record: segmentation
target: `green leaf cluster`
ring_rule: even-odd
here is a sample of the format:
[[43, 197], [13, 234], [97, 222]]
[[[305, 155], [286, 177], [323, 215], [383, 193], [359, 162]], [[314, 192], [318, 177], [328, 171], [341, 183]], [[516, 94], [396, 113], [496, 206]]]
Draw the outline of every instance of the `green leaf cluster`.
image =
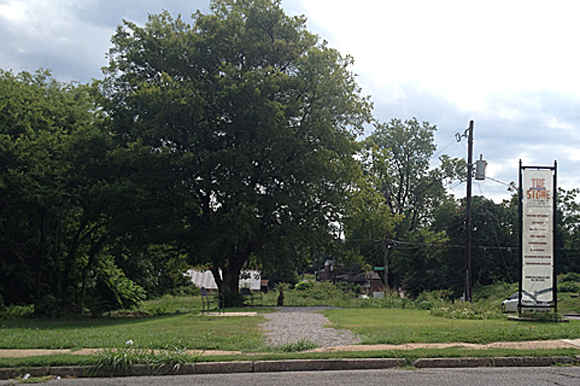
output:
[[[211, 3], [212, 14], [195, 13], [191, 25], [166, 13], [151, 16], [144, 27], [127, 22], [113, 35], [109, 66], [104, 71], [105, 77], [97, 86], [110, 129], [121, 149], [137, 148], [158, 156], [164, 175], [175, 182], [169, 189], [181, 206], [177, 223], [182, 224], [181, 235], [175, 244], [187, 252], [190, 264], [206, 264], [214, 269], [216, 281], [225, 294], [237, 292], [239, 270], [253, 258], [267, 271], [274, 269], [279, 258], [292, 267], [304, 266], [313, 251], [324, 247], [339, 234], [335, 225], [344, 215], [346, 196], [359, 170], [354, 154], [357, 148], [355, 137], [370, 119], [370, 101], [362, 96], [351, 71], [352, 58], [342, 56], [305, 29], [305, 18], [286, 16], [278, 1], [262, 0], [248, 2], [217, 0]], [[219, 266], [223, 276], [216, 274]]]

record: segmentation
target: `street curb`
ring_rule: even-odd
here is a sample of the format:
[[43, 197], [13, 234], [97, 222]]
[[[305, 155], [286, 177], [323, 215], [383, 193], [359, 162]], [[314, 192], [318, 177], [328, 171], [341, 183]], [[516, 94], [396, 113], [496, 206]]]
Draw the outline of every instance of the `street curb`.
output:
[[335, 370], [347, 370], [382, 369], [393, 368], [403, 366], [407, 363], [405, 359], [389, 358], [367, 358], [365, 359], [330, 359], [308, 360], [295, 360], [273, 361], [260, 361], [254, 362], [254, 372], [269, 372], [292, 371], [312, 371]]
[[559, 364], [579, 364], [579, 358], [565, 357], [498, 357], [494, 358], [429, 358], [419, 359], [414, 362], [415, 368], [462, 368], [485, 367], [546, 367]]
[[[59, 367], [13, 368], [0, 369], [0, 380], [14, 379], [28, 374], [32, 377], [54, 376], [83, 378], [90, 377], [113, 377], [167, 375], [220, 374], [231, 373], [252, 373], [302, 371], [327, 371], [350, 370], [389, 369], [406, 366], [407, 360], [400, 358], [364, 358], [362, 359], [337, 359], [293, 360], [242, 362], [202, 362], [191, 364], [185, 364], [178, 367], [167, 365], [159, 366], [135, 365], [125, 369], [112, 370], [104, 367], [99, 368], [92, 366]], [[580, 357], [499, 357], [497, 358], [429, 358], [419, 359], [414, 362], [415, 368], [452, 368], [485, 367], [544, 367], [561, 364], [567, 364], [576, 365], [580, 363]]]
[[125, 369], [113, 370], [104, 367], [98, 368], [89, 366], [67, 367], [46, 367], [10, 369], [0, 369], [0, 380], [13, 379], [28, 374], [32, 377], [54, 376], [83, 378], [88, 377], [114, 377], [137, 376], [166, 375], [218, 374], [233, 373], [252, 373], [298, 371], [352, 370], [396, 368], [407, 364], [406, 359], [388, 358], [365, 358], [363, 359], [337, 359], [305, 360], [260, 361], [250, 362], [200, 362], [192, 364], [185, 364], [178, 367], [173, 367], [168, 365], [160, 366], [135, 365]]

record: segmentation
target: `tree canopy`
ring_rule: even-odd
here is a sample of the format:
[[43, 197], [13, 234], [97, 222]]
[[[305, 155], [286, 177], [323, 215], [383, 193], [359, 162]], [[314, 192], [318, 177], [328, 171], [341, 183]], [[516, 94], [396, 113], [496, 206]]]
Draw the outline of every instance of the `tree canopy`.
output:
[[[464, 167], [462, 160], [441, 156], [437, 167], [431, 166], [436, 147], [434, 140], [435, 126], [425, 122], [420, 123], [415, 117], [407, 120], [393, 119], [386, 123], [376, 123], [374, 132], [363, 141], [363, 149], [361, 153], [362, 169], [368, 181], [372, 181], [373, 191], [383, 199], [379, 209], [368, 215], [367, 219], [386, 211], [390, 212], [390, 226], [382, 235], [383, 252], [382, 256], [375, 252], [372, 258], [375, 265], [379, 264], [384, 266], [396, 284], [400, 286], [402, 281], [417, 274], [425, 259], [437, 252], [437, 249], [418, 247], [428, 242], [446, 242], [445, 233], [436, 234], [433, 227], [435, 209], [452, 199], [447, 193], [446, 182], [456, 181]], [[408, 245], [393, 248], [395, 242]]]
[[[36, 313], [49, 316], [62, 309], [77, 313], [95, 313], [133, 306], [146, 297], [163, 294], [184, 283], [183, 272], [192, 265], [210, 268], [229, 305], [235, 305], [240, 269], [257, 267], [272, 277], [289, 278], [316, 259], [334, 258], [358, 270], [384, 264], [387, 282], [415, 295], [425, 290], [453, 289], [459, 297], [463, 280], [464, 203], [449, 194], [446, 183], [463, 179], [466, 162], [442, 155], [436, 160], [435, 125], [412, 118], [381, 123], [372, 120], [370, 97], [363, 96], [352, 71], [353, 59], [340, 54], [307, 30], [304, 16], [287, 16], [277, 0], [212, 0], [209, 14], [194, 13], [189, 22], [164, 12], [150, 17], [144, 27], [127, 21], [114, 34], [103, 79], [88, 85], [59, 83], [46, 71], [15, 74], [0, 70], [0, 304], [35, 304]], [[482, 197], [473, 198], [473, 275], [476, 284], [515, 280], [517, 231], [516, 198], [498, 204]], [[559, 192], [558, 216], [559, 272], [579, 269], [578, 189]], [[374, 132], [362, 138], [363, 126], [374, 122]]]
[[191, 25], [166, 13], [151, 16], [143, 28], [127, 21], [114, 35], [109, 64], [99, 88], [104, 97], [102, 105], [110, 120], [110, 126], [120, 146], [142, 146], [152, 153], [169, 154], [174, 163], [163, 170], [174, 178], [174, 190], [183, 202], [180, 219], [183, 224], [181, 244], [189, 253], [191, 262], [211, 266], [220, 289], [226, 294], [237, 292], [239, 271], [252, 255], [259, 259], [286, 258], [290, 265], [298, 249], [318, 248], [337, 236], [336, 225], [344, 210], [345, 194], [351, 187], [359, 170], [353, 155], [356, 150], [355, 136], [370, 119], [370, 102], [362, 96], [351, 71], [352, 58], [342, 56], [306, 30], [304, 18], [286, 16], [277, 1], [264, 0], [248, 1], [215, 0], [211, 4], [212, 14], [194, 13]]
[[3, 161], [0, 171], [0, 245], [3, 268], [0, 272], [0, 293], [11, 303], [28, 303], [47, 298], [47, 308], [51, 308], [50, 299], [59, 300], [70, 310], [81, 306], [83, 294], [79, 290], [78, 284], [91, 265], [92, 258], [102, 251], [106, 237], [103, 227], [107, 218], [95, 205], [101, 192], [98, 182], [105, 170], [103, 160], [108, 147], [108, 138], [93, 130], [97, 120], [87, 86], [60, 83], [50, 78], [49, 72], [40, 71], [35, 74], [23, 73], [16, 76], [8, 72], [0, 72], [0, 90], [3, 98], [0, 107], [0, 157]]

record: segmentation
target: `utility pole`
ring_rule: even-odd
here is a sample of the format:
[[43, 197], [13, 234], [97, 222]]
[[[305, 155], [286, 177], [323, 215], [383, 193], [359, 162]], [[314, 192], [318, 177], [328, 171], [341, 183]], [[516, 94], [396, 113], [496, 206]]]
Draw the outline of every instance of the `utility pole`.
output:
[[468, 151], [467, 168], [466, 201], [466, 234], [465, 257], [465, 301], [470, 302], [472, 301], [472, 285], [471, 254], [472, 224], [471, 207], [472, 185], [473, 159], [473, 136], [474, 122], [472, 119], [469, 123], [468, 134]]

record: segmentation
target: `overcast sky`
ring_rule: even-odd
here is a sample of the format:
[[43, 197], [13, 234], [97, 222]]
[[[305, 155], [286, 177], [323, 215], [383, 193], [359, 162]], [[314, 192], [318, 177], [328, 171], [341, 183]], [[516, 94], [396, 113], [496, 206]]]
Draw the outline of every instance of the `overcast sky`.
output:
[[[371, 95], [375, 106], [374, 116], [380, 120], [416, 118], [437, 125], [436, 143], [440, 152], [455, 157], [466, 157], [466, 141], [456, 142], [455, 134], [464, 132], [472, 118], [475, 123], [474, 159], [483, 154], [488, 163], [488, 176], [494, 179], [475, 183], [472, 194], [500, 200], [510, 195], [500, 182], [517, 181], [519, 159], [526, 165], [551, 165], [558, 160], [558, 185], [565, 189], [580, 188], [580, 152], [578, 134], [580, 123], [580, 55], [577, 48], [580, 26], [577, 20], [580, 4], [575, 1], [495, 0], [476, 1], [456, 0], [286, 0], [281, 3], [289, 15], [304, 14], [308, 19], [308, 28], [341, 52], [355, 57], [355, 72], [365, 95]], [[33, 72], [40, 68], [50, 69], [57, 80], [88, 82], [102, 77], [100, 69], [107, 64], [105, 56], [115, 29], [124, 19], [143, 25], [148, 15], [167, 10], [173, 15], [181, 14], [187, 22], [197, 9], [209, 13], [209, 0], [0, 0], [0, 69]], [[456, 197], [465, 195], [465, 183], [454, 189]]]

